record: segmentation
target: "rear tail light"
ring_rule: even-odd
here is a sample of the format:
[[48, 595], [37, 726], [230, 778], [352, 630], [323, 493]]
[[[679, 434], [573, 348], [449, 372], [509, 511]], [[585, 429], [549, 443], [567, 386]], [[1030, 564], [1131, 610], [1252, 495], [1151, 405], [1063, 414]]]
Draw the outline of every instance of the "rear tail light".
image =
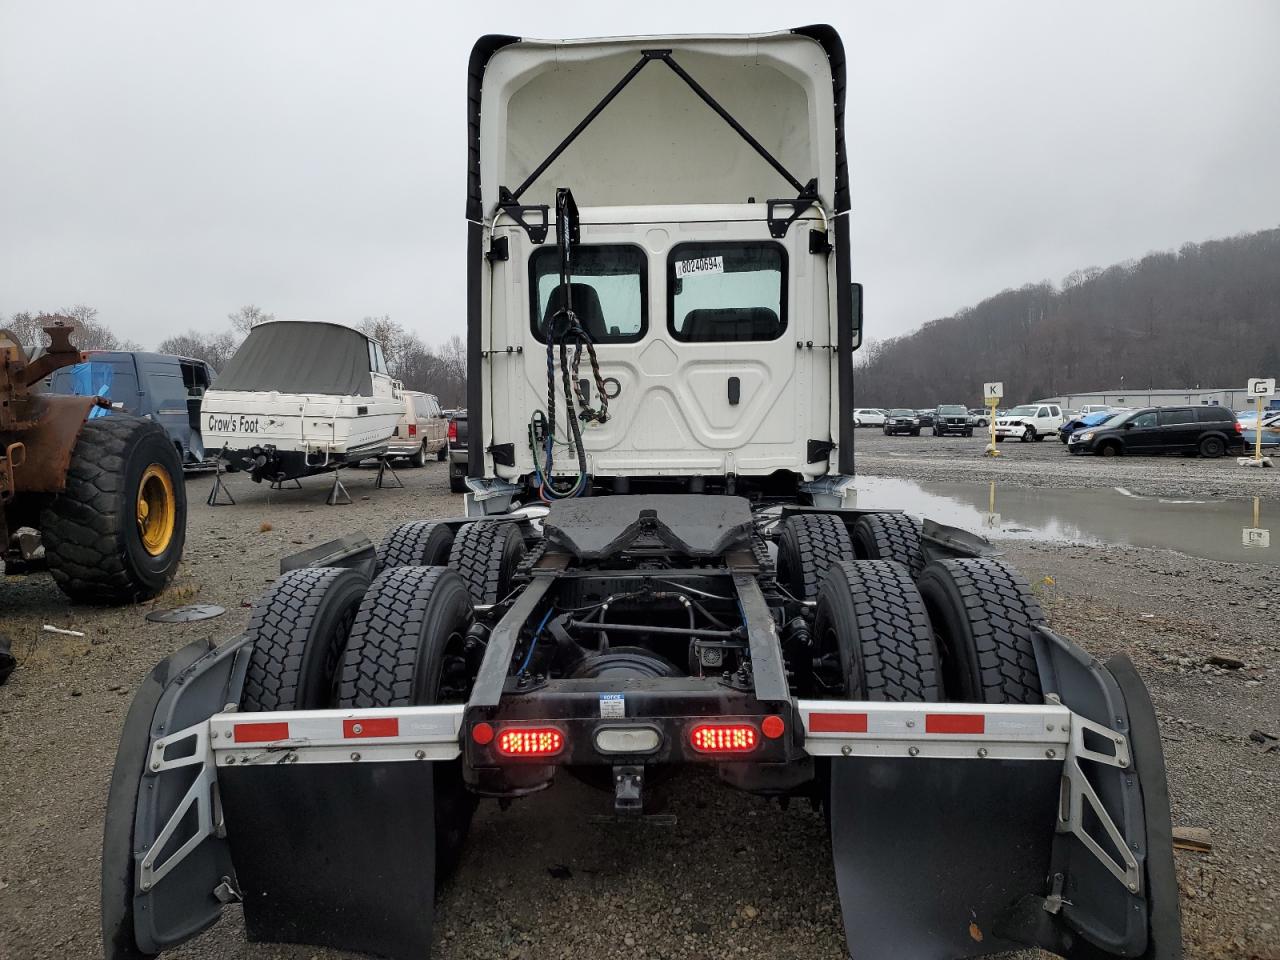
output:
[[410, 423], [408, 426], [408, 437], [416, 437], [417, 433], [417, 425], [414, 423]]
[[1235, 424], [1235, 429], [1237, 433], [1243, 433], [1243, 426], [1238, 420]]
[[533, 757], [552, 756], [560, 753], [564, 747], [564, 736], [558, 729], [537, 727], [512, 727], [501, 730], [498, 734], [496, 742], [498, 752], [504, 756], [519, 757]]
[[753, 725], [744, 723], [709, 723], [696, 725], [690, 733], [690, 744], [699, 753], [744, 753], [753, 751], [759, 743], [759, 733]]
[[456, 421], [450, 421], [447, 430], [447, 439], [451, 442], [457, 442], [458, 438], [458, 429]]

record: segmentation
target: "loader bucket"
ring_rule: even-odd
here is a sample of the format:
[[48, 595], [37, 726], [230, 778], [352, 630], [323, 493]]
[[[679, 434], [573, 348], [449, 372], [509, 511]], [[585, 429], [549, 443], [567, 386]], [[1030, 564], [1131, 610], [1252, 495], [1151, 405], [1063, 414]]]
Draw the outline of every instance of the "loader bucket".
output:
[[[1150, 699], [1128, 658], [1119, 655], [1104, 665], [1046, 629], [1037, 636], [1037, 658], [1047, 702], [1064, 706], [1084, 720], [1074, 723], [1070, 750], [1044, 749], [1040, 758], [999, 756], [998, 749], [962, 756], [835, 756], [831, 762], [830, 812], [835, 871], [849, 951], [853, 958], [891, 957], [916, 960], [981, 956], [1036, 945], [1069, 958], [1133, 957], [1172, 960], [1181, 956], [1177, 887], [1173, 866], [1168, 795], [1160, 740]], [[1118, 748], [1103, 742], [1102, 729], [1124, 738]]]
[[106, 960], [133, 960], [162, 953], [214, 924], [225, 904], [242, 900], [249, 939], [311, 944], [393, 958], [428, 956], [431, 939], [435, 870], [432, 763], [359, 763], [359, 751], [343, 752], [344, 763], [299, 763], [294, 752], [269, 744], [228, 750], [208, 721], [217, 714], [235, 715], [252, 646], [243, 636], [211, 650], [203, 640], [159, 663], [140, 687], [125, 721], [108, 799], [102, 865], [103, 934]]

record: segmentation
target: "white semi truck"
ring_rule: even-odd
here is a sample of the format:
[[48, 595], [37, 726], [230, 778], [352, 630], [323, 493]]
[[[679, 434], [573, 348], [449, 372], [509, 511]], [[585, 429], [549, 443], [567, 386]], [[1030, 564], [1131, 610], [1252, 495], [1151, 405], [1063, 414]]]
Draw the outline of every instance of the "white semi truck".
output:
[[850, 278], [844, 46], [831, 27], [747, 36], [655, 37], [557, 42], [486, 36], [472, 50], [468, 79], [469, 515], [407, 521], [377, 547], [356, 535], [289, 559], [238, 638], [186, 648], [158, 666], [138, 691], [123, 732], [109, 799], [103, 857], [103, 931], [111, 959], [161, 953], [215, 921], [226, 903], [241, 902], [250, 939], [316, 944], [404, 959], [429, 954], [436, 879], [455, 862], [477, 802], [512, 802], [571, 774], [601, 787], [614, 814], [643, 813], [653, 780], [675, 765], [703, 765], [732, 787], [774, 797], [809, 797], [829, 810], [835, 875], [852, 956], [913, 958], [968, 957], [1036, 945], [1071, 958], [1180, 956], [1179, 923], [1161, 742], [1147, 691], [1123, 654], [1102, 663], [1050, 629], [1026, 584], [981, 537], [896, 513], [853, 509], [845, 496], [853, 469], [852, 355], [860, 336], [860, 297]]

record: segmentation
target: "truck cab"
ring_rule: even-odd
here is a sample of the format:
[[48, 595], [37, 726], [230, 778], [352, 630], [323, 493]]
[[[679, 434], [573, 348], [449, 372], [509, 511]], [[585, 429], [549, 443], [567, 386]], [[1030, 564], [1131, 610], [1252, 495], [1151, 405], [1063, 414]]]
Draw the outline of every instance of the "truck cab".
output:
[[[514, 500], [555, 499], [564, 492], [720, 491], [827, 497], [852, 470], [853, 420], [837, 413], [851, 408], [851, 355], [857, 344], [860, 295], [849, 279], [846, 169], [832, 142], [843, 110], [822, 33], [793, 32], [749, 37], [705, 38], [683, 48], [678, 59], [654, 40], [494, 43], [484, 70], [469, 205], [472, 241], [484, 255], [470, 258], [472, 323], [470, 487], [476, 500], [502, 510]], [[571, 376], [548, 377], [563, 356], [570, 359]], [[712, 86], [723, 99], [709, 103], [703, 95]]]

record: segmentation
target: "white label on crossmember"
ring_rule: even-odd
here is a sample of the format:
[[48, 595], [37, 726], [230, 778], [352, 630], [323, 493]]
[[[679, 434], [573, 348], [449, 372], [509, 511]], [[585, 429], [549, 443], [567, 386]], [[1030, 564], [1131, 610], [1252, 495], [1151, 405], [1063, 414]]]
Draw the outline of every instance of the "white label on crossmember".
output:
[[601, 718], [622, 718], [626, 717], [625, 704], [625, 696], [619, 692], [609, 694], [600, 694], [599, 699], [599, 709]]
[[675, 274], [677, 279], [694, 274], [719, 274], [724, 272], [723, 255], [679, 261], [675, 261]]

